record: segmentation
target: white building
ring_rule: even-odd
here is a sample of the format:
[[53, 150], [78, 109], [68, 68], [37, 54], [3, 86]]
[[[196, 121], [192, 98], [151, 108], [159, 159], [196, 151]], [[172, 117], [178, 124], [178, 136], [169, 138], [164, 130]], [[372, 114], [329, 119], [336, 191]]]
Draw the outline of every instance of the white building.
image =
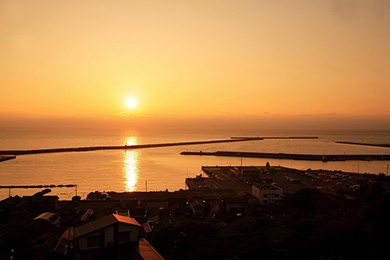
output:
[[280, 202], [282, 199], [283, 193], [283, 189], [275, 185], [252, 185], [252, 195], [258, 199], [261, 205], [262, 204], [266, 204]]

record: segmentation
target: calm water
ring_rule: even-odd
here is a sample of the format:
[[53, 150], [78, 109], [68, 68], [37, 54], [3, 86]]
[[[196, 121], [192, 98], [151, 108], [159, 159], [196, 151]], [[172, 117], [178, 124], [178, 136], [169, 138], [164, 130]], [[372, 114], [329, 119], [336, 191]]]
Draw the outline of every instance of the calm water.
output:
[[[161, 131], [112, 131], [64, 129], [44, 129], [0, 128], [0, 150], [15, 149], [31, 149], [65, 147], [158, 143], [203, 140], [220, 139], [227, 139], [233, 136], [318, 136], [320, 139], [308, 140], [270, 140], [204, 145], [183, 146], [126, 151], [121, 150], [71, 153], [43, 154], [18, 156], [17, 159], [0, 163], [0, 185], [78, 184], [78, 193], [83, 199], [90, 191], [145, 191], [147, 186], [148, 191], [171, 190], [185, 189], [185, 177], [193, 177], [201, 172], [201, 165], [265, 165], [267, 161], [272, 165], [279, 165], [301, 169], [324, 169], [374, 173], [386, 172], [389, 161], [370, 162], [358, 161], [336, 162], [320, 162], [264, 159], [194, 156], [180, 156], [181, 151], [213, 151], [217, 150], [290, 153], [333, 154], [390, 154], [390, 148], [369, 147], [335, 144], [334, 141], [368, 142], [377, 143], [390, 143], [390, 132], [325, 132], [283, 131], [198, 131], [177, 132]], [[76, 194], [73, 188], [53, 189], [53, 194], [59, 195], [60, 199], [68, 199]], [[14, 189], [11, 195], [30, 195], [40, 190], [36, 189], [23, 190]], [[0, 200], [8, 196], [8, 190], [0, 189]]]

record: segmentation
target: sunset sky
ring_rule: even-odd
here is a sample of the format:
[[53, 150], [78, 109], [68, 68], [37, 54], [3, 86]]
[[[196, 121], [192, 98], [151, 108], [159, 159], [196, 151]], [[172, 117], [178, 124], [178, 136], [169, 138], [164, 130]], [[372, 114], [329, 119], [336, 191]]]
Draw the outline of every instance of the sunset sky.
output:
[[[266, 122], [303, 122], [318, 121], [336, 124], [343, 122], [362, 122], [390, 129], [390, 105], [390, 0], [318, 0], [168, 1], [81, 1], [1, 0], [0, 5], [0, 126], [22, 125], [26, 122], [55, 122], [50, 120], [80, 122], [120, 122], [145, 124], [174, 120], [203, 120], [207, 122], [224, 122], [231, 120]], [[137, 104], [129, 107], [128, 99], [135, 99]]]

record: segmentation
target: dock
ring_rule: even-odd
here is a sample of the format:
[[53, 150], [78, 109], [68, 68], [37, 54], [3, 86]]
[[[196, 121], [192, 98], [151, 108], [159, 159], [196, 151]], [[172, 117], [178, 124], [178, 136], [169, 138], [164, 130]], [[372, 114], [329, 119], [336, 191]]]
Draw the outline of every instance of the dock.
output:
[[181, 155], [191, 155], [212, 156], [235, 157], [265, 158], [272, 159], [282, 159], [297, 160], [320, 161], [346, 161], [350, 160], [373, 161], [385, 161], [390, 160], [390, 154], [379, 154], [381, 155], [364, 154], [360, 155], [360, 154], [349, 155], [345, 154], [341, 155], [325, 155], [303, 154], [299, 154], [277, 153], [267, 153], [245, 152], [224, 151], [210, 152], [181, 152]]

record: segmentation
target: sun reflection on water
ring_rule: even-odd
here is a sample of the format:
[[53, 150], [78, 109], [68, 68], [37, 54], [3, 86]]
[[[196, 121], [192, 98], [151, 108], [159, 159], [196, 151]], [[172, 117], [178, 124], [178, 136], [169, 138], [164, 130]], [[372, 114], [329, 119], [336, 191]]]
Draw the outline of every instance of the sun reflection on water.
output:
[[[124, 183], [125, 185], [125, 190], [128, 191], [135, 191], [137, 182], [138, 182], [139, 176], [139, 152], [136, 150], [127, 150], [125, 151], [124, 152], [124, 158], [123, 171], [125, 179]], [[137, 143], [137, 137], [133, 136], [132, 137], [128, 137], [126, 141], [126, 145], [136, 145]]]

